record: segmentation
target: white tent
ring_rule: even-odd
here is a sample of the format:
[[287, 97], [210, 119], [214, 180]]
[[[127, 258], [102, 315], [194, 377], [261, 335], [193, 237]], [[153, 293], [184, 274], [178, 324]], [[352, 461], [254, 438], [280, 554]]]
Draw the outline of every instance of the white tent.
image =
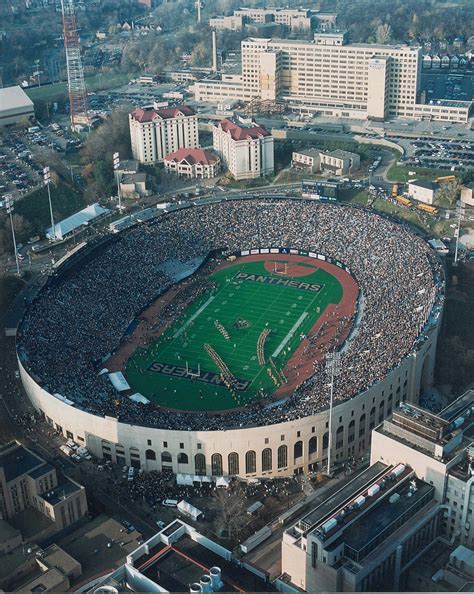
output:
[[194, 520], [197, 520], [200, 515], [202, 515], [202, 511], [198, 509], [188, 502], [187, 503], [184, 499], [178, 503], [177, 507], [180, 512], [190, 517]]
[[212, 481], [211, 477], [207, 476], [203, 476], [201, 477], [202, 483], [211, 483]]
[[230, 483], [229, 479], [225, 477], [222, 476], [217, 479], [216, 484], [217, 487], [228, 488]]
[[176, 476], [176, 482], [178, 485], [185, 486], [193, 486], [193, 478], [191, 475], [182, 473], [178, 473]]
[[60, 240], [70, 233], [83, 226], [85, 226], [95, 219], [109, 212], [109, 209], [103, 208], [97, 202], [75, 213], [69, 217], [54, 225], [54, 233], [52, 227], [49, 227], [46, 232], [46, 238]]
[[129, 399], [137, 403], [145, 404], [149, 404], [150, 402], [148, 399], [141, 394], [137, 392], [130, 396]]
[[202, 480], [201, 482], [202, 477], [198, 475], [194, 475], [192, 481], [193, 479], [193, 483], [197, 483], [201, 484]]
[[109, 373], [108, 377], [116, 390], [120, 392], [125, 391], [130, 389], [130, 387], [124, 376], [121, 372], [117, 372], [113, 373]]

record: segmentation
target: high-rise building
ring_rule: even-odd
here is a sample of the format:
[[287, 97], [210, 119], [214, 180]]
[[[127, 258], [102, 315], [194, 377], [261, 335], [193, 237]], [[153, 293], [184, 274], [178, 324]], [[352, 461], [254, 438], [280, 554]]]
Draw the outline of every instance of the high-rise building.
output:
[[290, 584], [308, 592], [322, 591], [343, 592], [372, 591], [401, 591], [403, 575], [419, 552], [432, 543], [438, 534], [442, 511], [441, 506], [435, 499], [435, 488], [427, 482], [417, 478], [413, 469], [407, 465], [401, 464], [392, 465], [377, 462], [361, 473], [305, 516], [296, 524], [284, 532], [282, 544], [282, 572]]
[[445, 505], [441, 526], [442, 532], [446, 538], [456, 543], [470, 547], [474, 547], [474, 527], [473, 522], [474, 500], [474, 413], [471, 415], [474, 391], [468, 391], [464, 396], [457, 400], [438, 415], [433, 414], [410, 403], [403, 403], [401, 407], [394, 412], [392, 418], [386, 420], [372, 432], [371, 463], [378, 461], [390, 464], [395, 461], [409, 464], [414, 470], [419, 478], [434, 486], [436, 499]]
[[249, 179], [270, 175], [274, 172], [274, 139], [266, 129], [253, 121], [243, 122], [237, 122], [225, 119], [213, 126], [213, 148], [218, 152], [229, 171], [236, 180]]
[[257, 99], [289, 102], [309, 112], [331, 117], [367, 119], [382, 121], [390, 117], [423, 118], [466, 122], [471, 108], [471, 102], [444, 102], [434, 105], [424, 105], [417, 103], [420, 85], [421, 61], [421, 48], [402, 45], [348, 44], [346, 34], [342, 32], [315, 33], [313, 41], [282, 39], [249, 38], [241, 42], [242, 68], [240, 77], [229, 79], [212, 77], [196, 83], [194, 87], [196, 99], [203, 101], [214, 101], [231, 96], [246, 101]]
[[194, 148], [199, 147], [197, 116], [191, 108], [184, 106], [172, 108], [156, 109], [153, 105], [135, 109], [129, 116], [129, 121], [132, 151], [134, 159], [142, 163], [153, 163], [162, 162], [167, 155], [182, 148]]

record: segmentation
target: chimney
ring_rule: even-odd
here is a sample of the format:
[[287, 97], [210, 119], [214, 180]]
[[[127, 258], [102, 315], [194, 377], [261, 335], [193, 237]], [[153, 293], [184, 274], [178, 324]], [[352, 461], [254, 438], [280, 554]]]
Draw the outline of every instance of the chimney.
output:
[[212, 29], [212, 70], [215, 72], [219, 71], [218, 70], [218, 64], [217, 45], [217, 38], [216, 31]]
[[201, 0], [197, 0], [197, 18], [199, 24], [201, 21]]

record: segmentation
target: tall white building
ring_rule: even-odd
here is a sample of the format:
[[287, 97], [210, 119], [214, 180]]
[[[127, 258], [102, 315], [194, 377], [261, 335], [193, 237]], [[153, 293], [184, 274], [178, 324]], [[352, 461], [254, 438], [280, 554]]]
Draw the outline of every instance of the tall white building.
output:
[[225, 119], [213, 127], [213, 148], [218, 152], [229, 171], [236, 180], [249, 179], [265, 176], [274, 173], [274, 139], [266, 129], [252, 121], [244, 123], [238, 123]]
[[190, 107], [182, 106], [173, 108], [157, 109], [151, 106], [138, 108], [129, 114], [129, 121], [132, 151], [134, 159], [142, 163], [153, 163], [162, 162], [167, 155], [182, 148], [194, 148], [199, 147], [197, 115]]
[[221, 98], [232, 96], [247, 101], [254, 99], [292, 102], [311, 112], [317, 112], [325, 116], [369, 119], [382, 121], [392, 116], [467, 122], [472, 103], [443, 101], [442, 105], [416, 104], [419, 91], [422, 55], [421, 48], [402, 45], [393, 46], [373, 44], [348, 44], [344, 33], [317, 33], [312, 41], [281, 39], [248, 38], [242, 42], [242, 69], [240, 77], [227, 80], [208, 79], [195, 84], [196, 100], [217, 101]]

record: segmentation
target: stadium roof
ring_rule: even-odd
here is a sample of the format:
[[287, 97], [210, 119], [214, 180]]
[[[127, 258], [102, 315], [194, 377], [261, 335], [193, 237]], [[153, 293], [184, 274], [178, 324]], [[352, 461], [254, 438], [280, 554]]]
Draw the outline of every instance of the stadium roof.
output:
[[23, 90], [20, 86], [11, 86], [13, 87], [0, 88], [0, 110], [26, 108], [33, 108], [33, 102]]
[[110, 212], [109, 209], [103, 208], [97, 203], [90, 205], [56, 224], [55, 223], [54, 234], [52, 232], [52, 227], [49, 227], [46, 232], [46, 237], [49, 239], [53, 238], [58, 239], [63, 239], [66, 235], [83, 226], [88, 224], [95, 219], [104, 214]]

